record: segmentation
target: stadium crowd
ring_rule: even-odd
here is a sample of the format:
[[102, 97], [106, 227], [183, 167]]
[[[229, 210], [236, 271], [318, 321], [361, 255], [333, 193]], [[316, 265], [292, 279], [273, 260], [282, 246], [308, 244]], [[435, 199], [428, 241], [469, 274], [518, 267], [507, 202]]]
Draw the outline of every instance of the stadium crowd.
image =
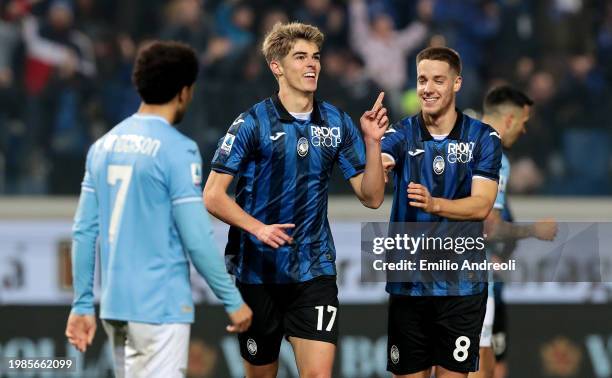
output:
[[[492, 85], [509, 82], [526, 91], [535, 102], [535, 110], [527, 126], [530, 134], [520, 140], [509, 154], [514, 166], [509, 186], [511, 192], [549, 194], [611, 194], [612, 121], [606, 115], [612, 104], [612, 0], [414, 0], [129, 0], [0, 0], [0, 194], [77, 194], [82, 176], [84, 157], [89, 145], [121, 120], [137, 110], [139, 99], [131, 84], [130, 74], [136, 50], [151, 37], [187, 42], [198, 51], [201, 68], [194, 104], [179, 129], [199, 143], [204, 162], [209, 163], [218, 141], [235, 117], [254, 103], [273, 94], [277, 86], [259, 51], [263, 37], [276, 21], [296, 20], [318, 26], [326, 35], [317, 97], [333, 102], [357, 119], [383, 89], [388, 95], [386, 101], [394, 122], [404, 115], [417, 112], [414, 54], [427, 45], [447, 45], [462, 54], [464, 79], [457, 106], [480, 113], [482, 97]], [[333, 193], [350, 190], [338, 174], [330, 188]]]

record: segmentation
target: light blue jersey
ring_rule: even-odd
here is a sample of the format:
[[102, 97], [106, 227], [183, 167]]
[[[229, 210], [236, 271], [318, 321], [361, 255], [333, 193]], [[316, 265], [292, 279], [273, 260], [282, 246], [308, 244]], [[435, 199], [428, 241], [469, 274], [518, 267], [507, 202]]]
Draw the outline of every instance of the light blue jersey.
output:
[[510, 163], [506, 155], [502, 152], [501, 166], [499, 174], [499, 178], [498, 191], [494, 205], [494, 209], [496, 209], [502, 212], [506, 204], [506, 187], [509, 179], [510, 173]]
[[202, 201], [201, 186], [201, 157], [196, 143], [179, 132], [162, 117], [137, 114], [126, 119], [97, 141], [88, 153], [79, 210], [75, 219], [73, 253], [75, 264], [75, 297], [73, 312], [88, 313], [93, 310], [91, 240], [84, 244], [82, 235], [98, 230], [99, 238], [102, 288], [100, 318], [151, 323], [193, 322], [194, 312], [189, 275], [189, 255], [200, 273], [204, 276], [231, 313], [243, 303], [224, 268], [223, 261], [210, 237], [211, 229]]
[[[499, 172], [499, 176], [498, 191], [495, 202], [493, 208], [501, 212], [503, 211], [506, 205], [506, 187], [509, 179], [510, 173], [510, 163], [506, 155], [502, 151], [501, 163], [501, 167]], [[494, 285], [493, 270], [488, 272], [489, 277], [488, 294], [490, 298], [494, 298]], [[487, 251], [487, 259], [491, 260], [491, 254], [489, 248]]]

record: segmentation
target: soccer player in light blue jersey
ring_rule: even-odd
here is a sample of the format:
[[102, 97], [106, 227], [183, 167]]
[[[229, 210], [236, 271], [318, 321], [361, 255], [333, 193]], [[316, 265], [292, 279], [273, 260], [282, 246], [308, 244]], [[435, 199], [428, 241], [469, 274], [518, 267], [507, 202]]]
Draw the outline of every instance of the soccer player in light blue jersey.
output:
[[82, 352], [91, 344], [96, 329], [93, 289], [96, 242], [98, 238], [101, 267], [101, 292], [100, 317], [111, 342], [117, 377], [182, 377], [186, 375], [190, 326], [195, 317], [189, 275], [189, 259], [223, 303], [232, 323], [226, 330], [233, 332], [242, 332], [249, 328], [252, 314], [226, 272], [224, 263], [215, 246], [208, 216], [202, 202], [201, 187], [201, 157], [196, 143], [179, 132], [173, 125], [180, 122], [192, 98], [198, 67], [195, 52], [188, 46], [174, 42], [154, 42], [139, 52], [133, 74], [133, 81], [143, 101], [137, 113], [123, 121], [93, 144], [87, 155], [86, 170], [73, 229], [72, 259], [75, 295], [66, 330], [68, 340]]
[[[520, 136], [526, 132], [525, 124], [528, 120], [533, 102], [526, 94], [508, 85], [503, 85], [490, 90], [484, 100], [482, 121], [495, 129], [501, 137], [502, 145], [505, 149], [510, 149]], [[506, 198], [506, 188], [510, 175], [510, 164], [507, 157], [503, 152], [499, 179], [498, 192], [494, 207], [485, 220], [486, 233], [489, 241], [504, 240], [517, 240], [529, 237], [533, 237], [543, 240], [553, 240], [557, 231], [557, 226], [555, 221], [551, 219], [544, 219], [532, 224], [520, 225], [505, 221], [502, 216], [502, 212], [507, 205]], [[493, 288], [494, 282], [489, 281], [489, 295], [487, 301], [487, 308], [480, 341], [480, 371], [470, 374], [470, 378], [492, 378], [494, 375], [495, 359], [492, 342], [492, 332], [496, 309]]]

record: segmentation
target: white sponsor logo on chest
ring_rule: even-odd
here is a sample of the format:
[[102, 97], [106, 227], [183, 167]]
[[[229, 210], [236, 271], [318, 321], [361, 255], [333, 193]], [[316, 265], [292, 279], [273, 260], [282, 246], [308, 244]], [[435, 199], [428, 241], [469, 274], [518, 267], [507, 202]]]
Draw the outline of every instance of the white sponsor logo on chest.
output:
[[312, 125], [311, 128], [311, 142], [314, 147], [338, 147], [341, 142], [341, 134], [340, 127], [334, 127], [316, 126]]
[[475, 144], [474, 142], [450, 142], [448, 145], [447, 156], [447, 160], [450, 164], [461, 163], [470, 163], [473, 159], [473, 152]]

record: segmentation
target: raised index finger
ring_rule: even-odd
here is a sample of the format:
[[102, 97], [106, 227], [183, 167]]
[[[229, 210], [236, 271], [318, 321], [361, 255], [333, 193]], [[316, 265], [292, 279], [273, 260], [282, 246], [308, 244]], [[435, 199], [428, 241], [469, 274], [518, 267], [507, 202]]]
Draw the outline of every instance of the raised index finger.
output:
[[383, 100], [385, 95], [384, 92], [380, 92], [380, 93], [371, 110], [373, 111], [377, 111], [382, 105]]

